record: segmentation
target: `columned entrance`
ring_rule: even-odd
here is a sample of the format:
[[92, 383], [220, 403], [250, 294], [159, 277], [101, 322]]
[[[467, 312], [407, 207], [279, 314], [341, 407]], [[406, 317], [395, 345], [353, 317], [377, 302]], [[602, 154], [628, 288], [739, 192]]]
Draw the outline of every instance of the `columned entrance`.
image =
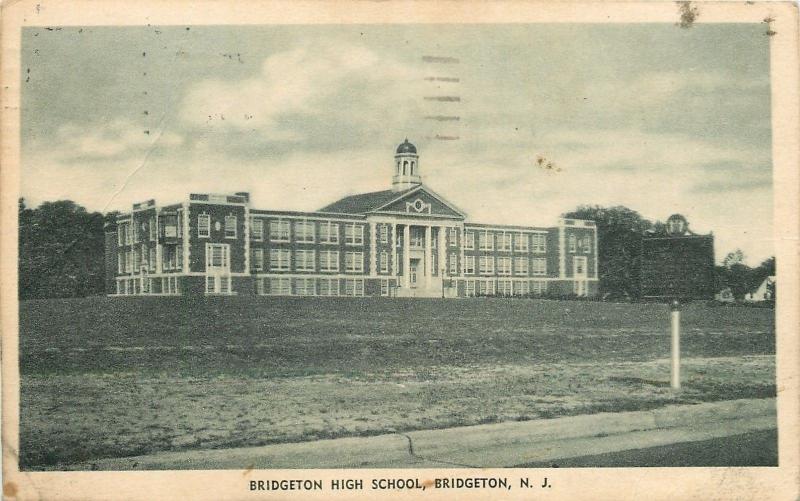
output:
[[433, 224], [421, 223], [394, 223], [396, 230], [395, 238], [398, 264], [397, 273], [399, 287], [397, 291], [397, 297], [442, 297], [444, 290], [443, 276], [445, 259], [445, 238], [446, 227]]

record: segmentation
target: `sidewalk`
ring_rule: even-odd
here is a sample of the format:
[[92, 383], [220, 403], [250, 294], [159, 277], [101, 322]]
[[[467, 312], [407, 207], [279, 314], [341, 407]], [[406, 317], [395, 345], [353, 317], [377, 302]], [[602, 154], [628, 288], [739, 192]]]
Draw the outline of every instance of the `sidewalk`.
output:
[[347, 438], [300, 443], [280, 444], [246, 448], [168, 452], [136, 457], [97, 460], [66, 466], [76, 470], [231, 469], [357, 468], [506, 467], [665, 445], [706, 440], [777, 428], [775, 398], [769, 399], [748, 399], [666, 407], [647, 411], [596, 414], [541, 420], [492, 424], [436, 430], [427, 430], [367, 437]]

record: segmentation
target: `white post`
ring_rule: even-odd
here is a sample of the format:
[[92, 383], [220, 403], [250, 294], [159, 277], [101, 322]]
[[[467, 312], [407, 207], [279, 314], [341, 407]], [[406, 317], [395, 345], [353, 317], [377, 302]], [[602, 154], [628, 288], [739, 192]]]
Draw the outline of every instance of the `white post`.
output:
[[426, 289], [430, 289], [431, 284], [432, 272], [432, 229], [430, 225], [425, 227], [425, 270], [426, 280], [425, 278]]
[[396, 278], [397, 276], [397, 258], [398, 254], [397, 249], [397, 224], [392, 222], [391, 227], [391, 257], [392, 255], [391, 272], [392, 276]]
[[405, 287], [410, 288], [410, 227], [409, 223], [404, 225], [403, 244], [403, 259], [404, 263], [403, 265], [404, 281]]
[[374, 277], [377, 275], [376, 270], [376, 263], [378, 258], [376, 254], [376, 231], [377, 227], [375, 222], [370, 222], [369, 226], [370, 236], [370, 241], [369, 272], [370, 276]]
[[679, 390], [681, 386], [680, 373], [680, 304], [678, 300], [673, 300], [670, 306], [671, 314], [671, 388], [674, 390]]

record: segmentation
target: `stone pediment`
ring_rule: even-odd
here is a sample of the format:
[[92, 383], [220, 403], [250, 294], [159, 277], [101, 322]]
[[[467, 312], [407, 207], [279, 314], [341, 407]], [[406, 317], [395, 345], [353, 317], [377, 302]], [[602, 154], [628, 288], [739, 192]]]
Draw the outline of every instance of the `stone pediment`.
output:
[[431, 216], [446, 217], [458, 219], [465, 219], [465, 214], [457, 208], [439, 196], [424, 187], [420, 187], [398, 195], [398, 197], [382, 206], [375, 209], [371, 212], [378, 214], [384, 213], [409, 215], [414, 216]]

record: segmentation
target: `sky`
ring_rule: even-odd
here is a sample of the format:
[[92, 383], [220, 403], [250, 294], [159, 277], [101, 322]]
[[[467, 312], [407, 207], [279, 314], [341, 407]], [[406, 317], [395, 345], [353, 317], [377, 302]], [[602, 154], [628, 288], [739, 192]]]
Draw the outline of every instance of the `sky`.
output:
[[[714, 232], [717, 260], [738, 247], [752, 266], [773, 255], [769, 45], [762, 24], [696, 24], [688, 29], [666, 24], [358, 25], [186, 26], [24, 28], [22, 39], [22, 151], [21, 194], [29, 205], [69, 198], [92, 211], [129, 210], [132, 203], [155, 198], [160, 205], [182, 201], [191, 193], [250, 191], [254, 208], [314, 211], [346, 195], [390, 188], [394, 150], [406, 137], [419, 148], [422, 182], [464, 211], [472, 222], [550, 226], [564, 213], [584, 204], [629, 207], [651, 220], [664, 220], [672, 213], [683, 213], [696, 233]], [[455, 120], [434, 120], [436, 116], [459, 117]], [[459, 100], [430, 99], [445, 95]]]

